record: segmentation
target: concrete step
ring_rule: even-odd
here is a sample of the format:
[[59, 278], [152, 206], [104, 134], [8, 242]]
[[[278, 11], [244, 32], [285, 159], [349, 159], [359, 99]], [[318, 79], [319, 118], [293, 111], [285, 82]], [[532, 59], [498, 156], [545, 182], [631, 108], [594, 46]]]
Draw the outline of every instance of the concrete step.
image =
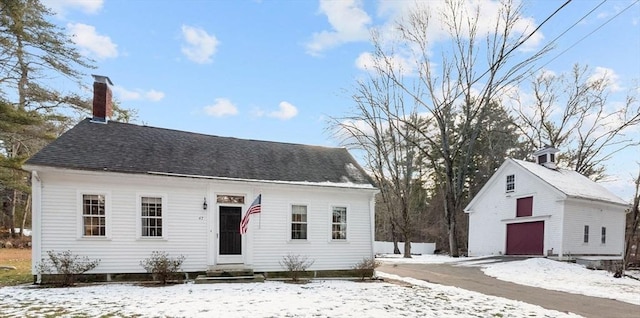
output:
[[226, 277], [251, 276], [255, 275], [253, 269], [241, 267], [216, 267], [206, 270], [206, 277], [220, 277], [224, 278]]
[[225, 283], [236, 283], [259, 282], [264, 282], [264, 276], [261, 274], [250, 274], [252, 275], [240, 276], [235, 276], [217, 277], [202, 275], [197, 276], [195, 280], [195, 284], [202, 284]]

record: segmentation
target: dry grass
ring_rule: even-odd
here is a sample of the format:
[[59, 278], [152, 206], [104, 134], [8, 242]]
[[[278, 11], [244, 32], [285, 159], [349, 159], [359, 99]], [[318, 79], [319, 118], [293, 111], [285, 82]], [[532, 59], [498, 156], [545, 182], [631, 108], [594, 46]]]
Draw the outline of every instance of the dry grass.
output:
[[14, 249], [0, 248], [0, 266], [12, 266], [16, 268], [15, 270], [6, 270], [0, 269], [0, 286], [7, 286], [33, 282], [33, 277], [31, 273], [31, 249]]

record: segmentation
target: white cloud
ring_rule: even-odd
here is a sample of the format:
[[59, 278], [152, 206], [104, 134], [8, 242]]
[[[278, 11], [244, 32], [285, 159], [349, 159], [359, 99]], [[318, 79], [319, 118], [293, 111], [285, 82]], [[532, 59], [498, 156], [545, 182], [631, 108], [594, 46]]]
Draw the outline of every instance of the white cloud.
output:
[[133, 90], [129, 90], [123, 87], [115, 85], [112, 89], [117, 95], [120, 100], [125, 101], [129, 101], [142, 100], [155, 102], [159, 101], [163, 99], [165, 95], [164, 93], [153, 89], [146, 91], [139, 89]]
[[294, 117], [298, 114], [298, 111], [296, 107], [290, 103], [285, 101], [283, 101], [279, 104], [279, 108], [277, 111], [273, 111], [268, 113], [268, 116], [271, 117], [277, 118], [282, 120], [286, 120], [290, 119]]
[[43, 0], [42, 3], [47, 7], [51, 9], [56, 13], [63, 16], [67, 12], [73, 10], [79, 10], [83, 12], [88, 14], [92, 14], [96, 13], [101, 10], [104, 3], [104, 0]]
[[67, 29], [72, 38], [73, 42], [78, 46], [81, 53], [86, 56], [94, 57], [99, 59], [114, 58], [118, 56], [117, 45], [113, 43], [110, 37], [98, 34], [94, 26], [78, 23], [67, 23]]
[[228, 99], [224, 98], [216, 98], [214, 105], [204, 106], [204, 110], [207, 115], [215, 117], [220, 117], [237, 115], [238, 111], [237, 107]]
[[317, 56], [323, 51], [334, 47], [344, 43], [359, 41], [365, 41], [369, 39], [369, 33], [368, 26], [371, 22], [371, 18], [362, 8], [362, 1], [356, 0], [346, 0], [340, 1], [320, 0], [320, 13], [325, 14], [332, 29], [331, 31], [323, 31], [318, 33], [314, 33], [310, 42], [306, 44], [307, 53]]
[[181, 52], [190, 60], [196, 63], [201, 64], [212, 63], [212, 57], [216, 52], [219, 42], [215, 36], [208, 34], [205, 30], [191, 26], [183, 25], [182, 30], [183, 39], [187, 43], [182, 46]]
[[298, 113], [298, 109], [292, 104], [285, 101], [280, 102], [278, 110], [270, 111], [266, 111], [258, 107], [254, 108], [251, 112], [252, 115], [256, 117], [263, 117], [263, 116], [275, 118], [283, 120], [287, 120], [295, 117]]
[[609, 86], [609, 89], [613, 92], [618, 92], [624, 89], [620, 84], [620, 80], [618, 76], [613, 69], [608, 68], [604, 67], [595, 67], [593, 74], [589, 78], [589, 82], [593, 82], [598, 80], [602, 80], [604, 84]]
[[150, 100], [151, 101], [159, 101], [163, 99], [165, 95], [163, 92], [157, 91], [153, 89], [148, 91], [145, 94], [146, 99]]

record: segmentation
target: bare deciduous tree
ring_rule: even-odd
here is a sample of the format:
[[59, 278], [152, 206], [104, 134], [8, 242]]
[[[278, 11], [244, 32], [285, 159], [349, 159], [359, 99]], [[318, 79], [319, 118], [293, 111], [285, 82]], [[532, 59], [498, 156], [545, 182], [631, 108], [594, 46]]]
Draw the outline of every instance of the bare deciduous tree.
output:
[[406, 110], [402, 94], [389, 78], [373, 75], [369, 81], [360, 81], [353, 96], [356, 106], [353, 116], [345, 118], [333, 118], [333, 127], [337, 137], [341, 138], [344, 145], [363, 151], [367, 169], [371, 172], [380, 190], [384, 209], [387, 213], [383, 218], [384, 222], [389, 222], [396, 252], [399, 235], [404, 242], [404, 257], [411, 258], [411, 238], [415, 228], [415, 204], [411, 199], [417, 185], [413, 180], [416, 176], [417, 150], [413, 142], [409, 142], [405, 138], [415, 138], [417, 134], [411, 127], [416, 127], [416, 122], [409, 126], [398, 120], [392, 120], [392, 117], [401, 116], [417, 120], [416, 114]]
[[[457, 217], [463, 213], [463, 205], [466, 199], [470, 166], [477, 146], [476, 142], [481, 130], [481, 119], [486, 117], [490, 104], [496, 100], [502, 92], [518, 81], [533, 67], [533, 63], [550, 48], [546, 48], [518, 59], [517, 49], [530, 37], [520, 27], [523, 22], [520, 6], [509, 0], [501, 1], [495, 19], [489, 28], [484, 27], [488, 18], [484, 16], [480, 22], [480, 7], [470, 8], [466, 1], [450, 0], [436, 16], [447, 34], [448, 41], [439, 43], [440, 54], [434, 54], [432, 37], [434, 28], [439, 28], [438, 24], [431, 24], [433, 17], [428, 8], [419, 7], [411, 12], [408, 18], [398, 24], [399, 37], [396, 43], [385, 42], [381, 37], [373, 37], [374, 50], [372, 66], [380, 77], [390, 80], [399, 90], [404, 99], [416, 104], [410, 113], [418, 115], [417, 120], [403, 112], [389, 112], [388, 122], [399, 122], [398, 127], [407, 126], [412, 133], [417, 132], [417, 136], [404, 136], [405, 141], [414, 143], [420, 154], [436, 172], [432, 180], [442, 185], [444, 217], [447, 228], [450, 256], [459, 257]], [[406, 62], [414, 71], [397, 67], [401, 60]], [[373, 84], [364, 88], [374, 90], [379, 89]]]
[[640, 145], [640, 140], [624, 135], [631, 128], [640, 124], [640, 105], [633, 92], [627, 95], [623, 102], [617, 103], [610, 101], [609, 97], [614, 85], [606, 73], [594, 73], [586, 66], [574, 65], [570, 73], [559, 75], [544, 72], [535, 77], [532, 83], [533, 101], [515, 95], [519, 129], [533, 147], [552, 146], [563, 150], [557, 159], [560, 165], [576, 171], [596, 181], [603, 179], [605, 175], [604, 163], [618, 152], [628, 147]]

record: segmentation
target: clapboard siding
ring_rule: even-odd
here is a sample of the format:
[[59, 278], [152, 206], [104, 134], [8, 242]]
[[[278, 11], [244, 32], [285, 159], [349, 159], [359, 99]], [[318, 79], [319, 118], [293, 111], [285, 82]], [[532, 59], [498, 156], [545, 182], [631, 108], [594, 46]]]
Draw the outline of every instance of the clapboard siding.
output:
[[[468, 253], [473, 256], [499, 254], [504, 254], [506, 246], [506, 225], [515, 223], [544, 221], [543, 255], [561, 256], [586, 254], [591, 255], [620, 255], [623, 249], [624, 239], [625, 206], [616, 201], [609, 201], [594, 197], [580, 197], [573, 195], [568, 195], [557, 187], [517, 161], [508, 159], [495, 173], [465, 209], [469, 216], [469, 230]], [[517, 198], [533, 197], [532, 217], [516, 217], [516, 206]], [[515, 175], [515, 191], [506, 194], [506, 179], [507, 175]], [[590, 226], [590, 236], [588, 244], [583, 242], [584, 225]], [[558, 184], [563, 185], [558, 179], [564, 178], [562, 174], [554, 174], [550, 176], [543, 174]], [[607, 229], [606, 244], [601, 244], [601, 229], [604, 225]], [[577, 187], [577, 193], [581, 193], [578, 185], [572, 185]], [[605, 191], [601, 196], [610, 197]]]
[[[101, 260], [99, 265], [92, 273], [132, 273], [145, 272], [139, 262], [155, 251], [164, 251], [174, 256], [182, 255], [186, 257], [182, 269], [186, 271], [202, 271], [217, 263], [217, 215], [220, 204], [216, 204], [216, 196], [221, 194], [243, 195], [246, 202], [241, 206], [243, 213], [258, 194], [262, 194], [262, 213], [253, 216], [249, 225], [249, 232], [243, 236], [243, 262], [257, 271], [281, 271], [280, 260], [287, 254], [305, 255], [314, 260], [313, 270], [349, 269], [364, 258], [373, 256], [372, 219], [374, 189], [339, 189], [323, 186], [284, 184], [129, 174], [73, 171], [46, 170], [38, 172], [42, 191], [40, 204], [41, 232], [34, 234], [34, 240], [41, 241], [41, 252], [71, 250], [75, 254]], [[106, 195], [108, 238], [83, 238], [81, 231], [81, 193]], [[161, 239], [139, 238], [138, 206], [141, 194], [163, 196], [164, 231], [165, 237]], [[303, 204], [308, 206], [308, 240], [302, 242], [289, 240], [291, 204]], [[344, 206], [348, 207], [347, 224], [347, 242], [331, 242], [331, 206]], [[207, 197], [208, 209], [203, 211], [203, 199]]]
[[[483, 189], [483, 193], [492, 194], [478, 197], [474, 203], [473, 209], [469, 214], [468, 254], [473, 256], [486, 255], [498, 255], [506, 253], [506, 230], [507, 224], [523, 222], [544, 221], [545, 225], [544, 252], [553, 248], [557, 250], [560, 246], [561, 222], [561, 216], [556, 213], [562, 206], [560, 201], [563, 197], [545, 185], [541, 180], [531, 177], [527, 172], [510, 162], [506, 162], [504, 166], [495, 173]], [[533, 204], [532, 217], [516, 217], [517, 198], [533, 197]], [[505, 188], [507, 175], [515, 175], [515, 191], [506, 194]]]
[[[624, 218], [619, 216], [624, 214], [624, 209], [604, 204], [593, 203], [587, 204], [580, 202], [568, 202], [565, 207], [565, 226], [564, 230], [565, 236], [564, 243], [565, 241], [564, 252], [568, 255], [593, 254], [611, 254], [622, 255], [623, 251], [624, 233], [618, 229], [624, 229]], [[589, 239], [587, 243], [584, 242], [584, 226], [589, 225]], [[606, 226], [606, 241], [603, 245], [601, 242], [601, 228]]]
[[[198, 220], [206, 214], [202, 211], [202, 201], [207, 193], [207, 184], [197, 180], [169, 179], [165, 177], [144, 177], [123, 175], [88, 178], [84, 175], [45, 173], [40, 175], [43, 181], [42, 198], [42, 251], [53, 250], [57, 251], [70, 250], [77, 254], [101, 260], [99, 266], [92, 272], [101, 273], [140, 272], [144, 271], [139, 262], [155, 251], [165, 251], [171, 255], [186, 255], [183, 270], [193, 271], [206, 269], [207, 244], [206, 238], [207, 228], [206, 220]], [[103, 193], [107, 195], [107, 232], [108, 238], [81, 238], [79, 200], [81, 193]], [[165, 195], [166, 201], [164, 208], [166, 239], [145, 239], [139, 238], [137, 218], [138, 213], [137, 204], [138, 196], [146, 194]]]
[[[370, 213], [370, 205], [371, 193], [363, 193], [357, 190], [338, 190], [309, 187], [298, 189], [294, 187], [283, 187], [262, 190], [263, 204], [262, 213], [251, 220], [250, 227], [248, 235], [252, 238], [252, 267], [258, 271], [279, 271], [284, 269], [279, 262], [288, 254], [302, 256], [314, 261], [310, 269], [314, 270], [337, 269], [350, 269], [356, 263], [367, 257], [372, 257], [372, 239], [370, 233], [371, 218]], [[307, 240], [290, 240], [290, 234], [291, 223], [290, 215], [293, 204], [307, 205]], [[347, 206], [347, 233], [348, 239], [344, 242], [331, 242], [331, 210], [333, 206]]]

